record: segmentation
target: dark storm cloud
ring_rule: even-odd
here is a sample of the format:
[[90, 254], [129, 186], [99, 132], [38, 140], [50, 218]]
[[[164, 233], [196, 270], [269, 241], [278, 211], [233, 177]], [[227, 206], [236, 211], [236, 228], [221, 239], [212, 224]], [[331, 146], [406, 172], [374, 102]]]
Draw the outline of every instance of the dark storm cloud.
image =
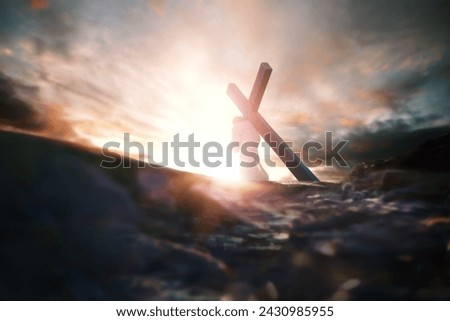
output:
[[[355, 1], [348, 2], [349, 21], [347, 28], [349, 35], [358, 42], [361, 48], [376, 45], [384, 45], [392, 50], [391, 57], [386, 57], [386, 62], [391, 61], [388, 70], [377, 71], [384, 79], [375, 86], [367, 88], [366, 97], [375, 100], [392, 112], [389, 119], [379, 120], [365, 126], [359, 126], [348, 133], [345, 138], [350, 141], [343, 153], [344, 157], [353, 162], [387, 158], [412, 149], [429, 138], [450, 131], [450, 42], [449, 23], [450, 1]], [[424, 57], [433, 49], [443, 53], [434, 60], [427, 61]], [[401, 45], [406, 43], [411, 45], [403, 54], [398, 55]], [[400, 67], [401, 63], [409, 60], [413, 63]]]
[[450, 125], [418, 129], [411, 129], [413, 125], [404, 121], [399, 120], [382, 123], [384, 124], [374, 132], [367, 128], [361, 129], [352, 133], [348, 138], [349, 142], [347, 146], [341, 154], [348, 161], [354, 164], [355, 162], [376, 160], [389, 158], [412, 150], [424, 142], [434, 137], [444, 134], [450, 133]]
[[[364, 126], [357, 126], [342, 137], [349, 141], [341, 153], [345, 160], [352, 165], [362, 161], [368, 161], [389, 158], [412, 150], [427, 140], [440, 135], [450, 133], [450, 62], [448, 54], [437, 62], [430, 65], [423, 71], [414, 70], [401, 73], [394, 73], [384, 83], [382, 88], [372, 90], [367, 96], [376, 97], [383, 105], [391, 110], [391, 118], [376, 121]], [[433, 87], [440, 89], [437, 94], [433, 95]], [[316, 156], [325, 157], [322, 150]], [[432, 92], [428, 95], [423, 95], [428, 91]], [[416, 106], [421, 101], [422, 105]]]
[[445, 88], [446, 93], [443, 91], [441, 99], [437, 98], [436, 101], [442, 105], [441, 112], [443, 111], [450, 115], [448, 95], [447, 95], [450, 90], [450, 52], [436, 63], [430, 65], [424, 70], [416, 70], [393, 73], [383, 85], [383, 87], [379, 89], [375, 89], [372, 93], [380, 98], [387, 107], [395, 111], [401, 111], [414, 96], [423, 92], [427, 89], [434, 86], [439, 85]]
[[[393, 110], [393, 118], [381, 121], [376, 121], [368, 126], [357, 128], [348, 135], [349, 142], [346, 157], [356, 161], [380, 159], [393, 156], [411, 149], [434, 136], [450, 132], [450, 72], [450, 63], [447, 55], [442, 60], [430, 66], [423, 73], [413, 72], [405, 75], [394, 77], [388, 81], [383, 89], [379, 91], [384, 98], [385, 105]], [[424, 105], [419, 108], [413, 104], [417, 101], [412, 100], [414, 96], [436, 87], [440, 87], [442, 93], [425, 97]]]
[[41, 87], [45, 81], [39, 82], [34, 76], [35, 72], [43, 72], [39, 57], [46, 52], [50, 52], [64, 60], [70, 56], [70, 50], [77, 23], [76, 16], [77, 2], [45, 0], [28, 1], [1, 0], [0, 5], [0, 45], [2, 49], [12, 53], [8, 55], [0, 55], [0, 63], [3, 70], [0, 73], [0, 128], [15, 129], [36, 132], [58, 138], [70, 138], [75, 136], [70, 123], [65, 120], [58, 107], [43, 101], [40, 96], [42, 92]]
[[432, 1], [418, 0], [400, 0], [396, 1], [382, 0], [374, 0], [364, 1], [352, 0], [348, 2], [348, 8], [350, 16], [350, 22], [349, 27], [351, 31], [357, 34], [359, 39], [364, 42], [381, 41], [403, 37], [411, 36], [420, 37], [420, 41], [433, 42], [437, 42], [445, 41], [447, 46], [450, 38], [450, 33], [448, 32], [449, 22], [450, 2], [446, 0], [436, 0]]
[[[4, 125], [29, 130], [42, 130], [45, 126], [38, 112], [28, 103], [18, 97], [13, 81], [5, 76], [0, 71], [0, 125]], [[20, 88], [21, 86], [23, 91], [33, 92], [37, 89], [19, 84], [15, 84]]]
[[[439, 116], [435, 115], [431, 115], [426, 117], [418, 117], [407, 120], [403, 119], [380, 121], [375, 122], [369, 127], [359, 127], [347, 135], [344, 139], [348, 141], [340, 150], [339, 153], [348, 164], [352, 166], [362, 162], [388, 159], [405, 153], [410, 152], [426, 141], [441, 135], [450, 133], [450, 125], [437, 126], [417, 129], [421, 124], [436, 120]], [[317, 151], [313, 149], [309, 151], [311, 159], [319, 158], [326, 159], [327, 155], [324, 149]], [[332, 146], [337, 146], [339, 140], [334, 136]], [[321, 141], [322, 145], [325, 146], [325, 142]]]
[[70, 54], [70, 50], [71, 36], [75, 34], [77, 20], [76, 20], [78, 1], [55, 1], [41, 2], [47, 4], [46, 6], [37, 6], [33, 5], [33, 1], [2, 0], [0, 3], [0, 42], [4, 45], [14, 45], [15, 41], [26, 40], [32, 41], [36, 55], [45, 52], [46, 50], [66, 56]]
[[[397, 70], [397, 65], [402, 61], [392, 64], [392, 71], [387, 77], [381, 88], [375, 88], [373, 92], [384, 98], [385, 106], [401, 113], [414, 96], [434, 87], [443, 87], [447, 91], [440, 94], [435, 100], [441, 104], [440, 112], [449, 113], [448, 93], [450, 88], [450, 34], [449, 30], [450, 22], [449, 16], [450, 8], [450, 1], [405, 0], [397, 1], [361, 1], [351, 0], [348, 6], [350, 14], [349, 30], [363, 45], [372, 42], [390, 44], [395, 51], [394, 43], [409, 39], [413, 46], [400, 58], [421, 61], [428, 51], [438, 49], [443, 53], [440, 58], [425, 65], [408, 66], [405, 70]], [[393, 57], [396, 52], [392, 52]]]

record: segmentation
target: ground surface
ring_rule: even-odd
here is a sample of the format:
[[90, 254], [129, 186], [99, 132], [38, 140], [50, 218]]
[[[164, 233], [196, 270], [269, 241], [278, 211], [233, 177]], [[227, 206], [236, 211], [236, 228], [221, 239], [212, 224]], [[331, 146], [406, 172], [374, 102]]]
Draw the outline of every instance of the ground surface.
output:
[[96, 154], [71, 146], [30, 136], [1, 132], [0, 139], [2, 149], [0, 160], [0, 215], [0, 299], [61, 299], [80, 300], [103, 299], [264, 299], [295, 300], [361, 299], [404, 299], [450, 300], [450, 226], [449, 169], [441, 163], [433, 171], [433, 157], [423, 157], [423, 150], [442, 158], [442, 153], [436, 151], [448, 149], [448, 137], [429, 142], [416, 151], [396, 158], [358, 166], [343, 184], [225, 184], [199, 176], [166, 169], [138, 169], [135, 162], [129, 169], [106, 170], [99, 167], [100, 157]]

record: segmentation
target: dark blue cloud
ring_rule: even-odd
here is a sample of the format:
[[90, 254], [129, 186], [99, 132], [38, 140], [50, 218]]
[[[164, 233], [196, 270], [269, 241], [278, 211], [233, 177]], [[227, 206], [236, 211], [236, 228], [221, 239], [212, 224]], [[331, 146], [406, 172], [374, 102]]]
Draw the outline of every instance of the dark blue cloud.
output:
[[78, 19], [78, 1], [50, 1], [48, 7], [40, 10], [33, 9], [31, 5], [31, 1], [3, 0], [0, 3], [0, 42], [4, 45], [13, 45], [19, 41], [24, 40], [29, 40], [33, 42], [36, 53], [39, 54], [47, 50], [58, 54], [69, 55], [71, 40], [77, 29]]
[[45, 126], [40, 115], [31, 104], [20, 98], [16, 89], [22, 87], [22, 90], [34, 93], [37, 89], [26, 86], [16, 82], [7, 77], [0, 72], [0, 125], [12, 126], [12, 127], [29, 130], [42, 130]]

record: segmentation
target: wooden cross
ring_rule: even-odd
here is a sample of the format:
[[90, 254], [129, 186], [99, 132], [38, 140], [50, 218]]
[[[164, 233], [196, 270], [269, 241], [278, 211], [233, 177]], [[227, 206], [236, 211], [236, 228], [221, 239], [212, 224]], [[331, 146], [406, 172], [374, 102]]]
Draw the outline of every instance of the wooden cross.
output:
[[271, 74], [272, 69], [268, 63], [263, 62], [260, 66], [258, 73], [248, 100], [234, 83], [230, 83], [227, 90], [227, 94], [239, 109], [243, 115], [251, 122], [253, 126], [285, 164], [298, 181], [319, 181], [317, 177], [303, 164], [297, 155], [283, 140], [259, 113], [258, 109]]

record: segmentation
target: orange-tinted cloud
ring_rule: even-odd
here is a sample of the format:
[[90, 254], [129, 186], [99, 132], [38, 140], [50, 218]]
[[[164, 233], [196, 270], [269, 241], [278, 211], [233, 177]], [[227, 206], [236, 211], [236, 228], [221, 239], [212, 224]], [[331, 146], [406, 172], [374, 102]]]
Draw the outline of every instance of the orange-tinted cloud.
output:
[[64, 106], [56, 104], [45, 104], [45, 113], [46, 111], [45, 120], [45, 127], [42, 131], [38, 132], [44, 136], [58, 139], [70, 141], [76, 141], [78, 137], [73, 128], [71, 122], [67, 120], [64, 111]]
[[286, 121], [288, 124], [297, 125], [305, 125], [309, 123], [311, 119], [310, 115], [306, 113], [300, 112], [296, 112], [298, 113], [291, 113], [288, 115], [286, 115]]
[[361, 124], [361, 122], [357, 120], [348, 118], [341, 118], [340, 122], [340, 126], [341, 125], [348, 128], [355, 127]]
[[389, 92], [385, 90], [363, 90], [359, 89], [354, 92], [354, 97], [360, 100], [365, 101], [370, 101], [375, 102], [382, 106], [387, 106], [392, 99], [392, 93]]
[[34, 10], [44, 10], [48, 8], [50, 4], [50, 1], [48, 0], [31, 0], [31, 8]]
[[165, 13], [166, 9], [166, 5], [165, 0], [149, 0], [148, 4], [153, 11], [157, 14], [161, 16], [163, 16]]
[[[42, 89], [42, 101], [58, 103], [65, 113], [49, 112], [56, 119], [69, 119], [76, 133], [92, 138], [115, 136], [126, 130], [139, 137], [168, 139], [177, 132], [206, 132], [205, 139], [211, 139], [209, 132], [228, 138], [232, 116], [238, 112], [225, 95], [227, 83], [235, 82], [248, 96], [260, 61], [268, 61], [274, 70], [260, 109], [261, 113], [284, 138], [289, 137], [299, 141], [323, 136], [324, 131], [331, 130], [342, 136], [361, 127], [370, 127], [379, 120], [385, 121], [395, 117], [405, 119], [421, 117], [432, 120], [419, 125], [427, 126], [435, 120], [425, 117], [443, 115], [447, 94], [445, 65], [437, 69], [436, 62], [442, 60], [448, 34], [442, 5], [435, 4], [416, 11], [403, 4], [369, 1], [363, 2], [343, 1], [342, 6], [333, 1], [314, 5], [307, 1], [185, 1], [166, 2], [162, 0], [122, 1], [82, 1], [30, 1], [35, 10], [47, 9], [44, 14], [34, 14], [29, 10], [21, 15], [23, 9], [13, 0], [2, 0], [0, 4], [0, 42], [14, 54], [0, 54], [0, 64], [10, 74]], [[65, 137], [73, 135], [51, 119], [48, 132]], [[29, 42], [31, 49], [19, 51], [19, 42]], [[12, 14], [19, 19], [3, 19], [2, 13]], [[450, 118], [439, 117], [441, 124]], [[109, 15], [103, 15], [106, 4]], [[155, 14], [165, 16], [155, 20]], [[392, 11], [392, 15], [378, 14]]]

